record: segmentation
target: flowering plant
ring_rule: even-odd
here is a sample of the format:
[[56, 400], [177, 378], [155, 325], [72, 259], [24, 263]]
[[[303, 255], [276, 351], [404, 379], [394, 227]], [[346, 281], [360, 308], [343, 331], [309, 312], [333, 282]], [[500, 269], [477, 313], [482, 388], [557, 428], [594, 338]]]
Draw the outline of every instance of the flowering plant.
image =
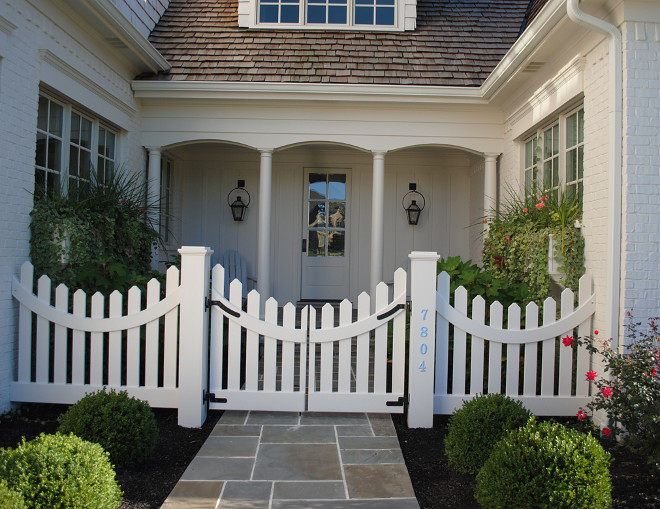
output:
[[[626, 324], [626, 336], [628, 340], [624, 351], [618, 351], [612, 348], [609, 340], [596, 339], [592, 337], [576, 339], [576, 343], [585, 346], [590, 352], [602, 355], [604, 362], [604, 370], [610, 377], [590, 369], [585, 375], [588, 380], [593, 380], [597, 389], [593, 391], [593, 400], [586, 406], [591, 412], [604, 410], [610, 420], [610, 427], [602, 428], [601, 435], [605, 437], [612, 436], [621, 436], [626, 444], [632, 449], [645, 455], [660, 469], [660, 376], [660, 341], [657, 319], [650, 319], [646, 328], [641, 328], [641, 324], [629, 318]], [[582, 409], [576, 414], [579, 421], [587, 416]]]
[[514, 191], [509, 192], [509, 198], [500, 211], [492, 213], [486, 220], [489, 227], [483, 250], [483, 261], [484, 269], [493, 271], [496, 277], [510, 284], [521, 284], [528, 288], [533, 300], [540, 302], [550, 294], [550, 276], [548, 272], [548, 259], [549, 235], [554, 233], [556, 241], [553, 255], [562, 258], [559, 270], [562, 274], [561, 284], [576, 291], [579, 279], [584, 272], [584, 239], [579, 228], [575, 227], [575, 221], [581, 217], [581, 204], [578, 197], [562, 190], [546, 191], [542, 189], [534, 189], [521, 196]]

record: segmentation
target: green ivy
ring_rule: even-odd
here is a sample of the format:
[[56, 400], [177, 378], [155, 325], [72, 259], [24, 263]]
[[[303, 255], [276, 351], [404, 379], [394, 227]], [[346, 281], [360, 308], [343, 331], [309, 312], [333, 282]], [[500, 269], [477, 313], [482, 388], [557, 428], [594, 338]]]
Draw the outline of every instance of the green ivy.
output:
[[152, 213], [158, 213], [158, 203], [145, 201], [146, 190], [138, 175], [118, 170], [108, 183], [100, 184], [93, 181], [87, 186], [65, 196], [36, 195], [34, 208], [31, 214], [31, 226], [30, 255], [37, 277], [46, 273], [55, 284], [64, 283], [72, 290], [81, 288], [89, 292], [109, 293], [115, 290], [125, 291], [134, 284], [147, 282], [154, 274], [150, 268], [152, 247], [160, 241], [160, 235], [150, 220]]
[[579, 279], [584, 273], [584, 239], [580, 229], [574, 225], [581, 215], [581, 206], [578, 198], [562, 191], [546, 192], [537, 190], [523, 197], [513, 196], [499, 214], [484, 220], [489, 225], [488, 234], [484, 242], [483, 257], [484, 269], [492, 271], [495, 277], [510, 284], [522, 284], [529, 290], [530, 299], [540, 303], [550, 295], [551, 276], [548, 272], [548, 257], [549, 235], [554, 234], [555, 256], [561, 259], [559, 270], [561, 274], [560, 284], [577, 292]]

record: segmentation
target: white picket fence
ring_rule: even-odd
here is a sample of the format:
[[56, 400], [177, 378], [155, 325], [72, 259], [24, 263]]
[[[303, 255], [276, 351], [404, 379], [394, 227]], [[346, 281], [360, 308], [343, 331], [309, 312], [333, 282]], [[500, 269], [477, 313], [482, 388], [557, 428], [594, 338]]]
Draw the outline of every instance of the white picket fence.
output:
[[[551, 298], [545, 299], [541, 316], [534, 301], [526, 305], [522, 318], [520, 305], [512, 304], [507, 311], [507, 325], [503, 325], [504, 309], [499, 302], [491, 303], [489, 311], [489, 325], [485, 324], [486, 312], [484, 299], [479, 296], [472, 300], [471, 317], [468, 317], [468, 297], [466, 289], [461, 287], [454, 292], [454, 305], [450, 305], [450, 278], [444, 271], [438, 278], [437, 291], [436, 357], [434, 411], [443, 414], [450, 413], [464, 401], [479, 393], [502, 393], [519, 400], [536, 415], [571, 415], [589, 402], [589, 382], [584, 377], [590, 366], [590, 356], [585, 347], [567, 347], [562, 344], [562, 337], [585, 337], [591, 333], [591, 318], [595, 310], [595, 296], [591, 291], [591, 278], [586, 275], [579, 280], [578, 307], [574, 309], [575, 295], [569, 288], [561, 293], [559, 320], [557, 318], [557, 303]], [[522, 319], [526, 328], [521, 329]]]
[[[12, 294], [19, 302], [18, 377], [11, 387], [11, 400], [28, 402], [73, 403], [88, 393], [106, 387], [110, 389], [124, 390], [156, 407], [177, 407], [177, 386], [178, 309], [181, 298], [178, 269], [174, 266], [167, 271], [165, 298], [161, 299], [160, 281], [154, 279], [148, 282], [144, 310], [142, 292], [136, 287], [129, 289], [126, 308], [123, 295], [115, 290], [107, 301], [100, 292], [88, 297], [83, 290], [76, 291], [70, 301], [68, 287], [60, 284], [52, 293], [50, 278], [41, 275], [37, 283], [37, 295], [33, 293], [33, 266], [26, 261], [21, 268], [20, 280], [13, 280]], [[36, 329], [33, 334], [33, 316], [35, 317]]]
[[[387, 284], [381, 282], [376, 289], [375, 314], [370, 312], [370, 296], [364, 292], [358, 297], [357, 320], [353, 322], [353, 305], [347, 300], [340, 302], [338, 321], [335, 325], [335, 308], [328, 303], [322, 308], [319, 329], [315, 307], [306, 307], [301, 310], [300, 326], [296, 327], [295, 305], [288, 303], [283, 307], [281, 325], [278, 319], [278, 302], [270, 297], [261, 310], [259, 293], [253, 289], [247, 296], [246, 310], [242, 310], [242, 283], [235, 279], [229, 286], [229, 296], [224, 296], [224, 268], [217, 264], [212, 270], [211, 299], [210, 408], [239, 410], [402, 412], [404, 389], [406, 272], [401, 268], [395, 273], [394, 298], [389, 301]], [[388, 352], [388, 325], [392, 322], [392, 347]]]

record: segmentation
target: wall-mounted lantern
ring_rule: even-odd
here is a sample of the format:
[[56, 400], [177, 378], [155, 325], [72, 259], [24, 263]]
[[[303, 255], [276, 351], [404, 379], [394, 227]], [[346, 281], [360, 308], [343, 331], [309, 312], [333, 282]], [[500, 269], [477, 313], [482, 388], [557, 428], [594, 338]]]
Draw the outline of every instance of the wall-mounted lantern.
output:
[[[403, 207], [406, 212], [409, 225], [417, 225], [418, 223], [421, 212], [425, 207], [425, 200], [423, 195], [416, 190], [416, 183], [409, 183], [409, 191], [403, 196], [402, 203]], [[421, 208], [418, 202], [419, 198], [421, 201]]]
[[245, 180], [238, 180], [237, 186], [229, 192], [227, 200], [232, 212], [233, 221], [243, 221], [245, 216], [245, 212], [249, 205], [250, 201], [250, 196], [248, 192], [245, 188]]

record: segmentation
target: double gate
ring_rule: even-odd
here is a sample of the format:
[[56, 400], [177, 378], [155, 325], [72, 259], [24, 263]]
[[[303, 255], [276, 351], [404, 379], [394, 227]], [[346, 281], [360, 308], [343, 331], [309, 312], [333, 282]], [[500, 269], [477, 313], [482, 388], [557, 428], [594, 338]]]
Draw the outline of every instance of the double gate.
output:
[[403, 413], [405, 354], [405, 327], [406, 273], [402, 268], [395, 272], [392, 300], [386, 283], [378, 284], [372, 313], [371, 297], [364, 292], [359, 296], [356, 310], [347, 299], [336, 306], [327, 303], [318, 313], [314, 307], [306, 306], [298, 310], [291, 302], [280, 308], [276, 300], [270, 297], [262, 307], [259, 292], [252, 291], [243, 302], [241, 281], [233, 280], [229, 286], [229, 295], [224, 295], [224, 268], [217, 264], [212, 271], [210, 306], [211, 310], [209, 390], [209, 409], [293, 411], [368, 412]]

